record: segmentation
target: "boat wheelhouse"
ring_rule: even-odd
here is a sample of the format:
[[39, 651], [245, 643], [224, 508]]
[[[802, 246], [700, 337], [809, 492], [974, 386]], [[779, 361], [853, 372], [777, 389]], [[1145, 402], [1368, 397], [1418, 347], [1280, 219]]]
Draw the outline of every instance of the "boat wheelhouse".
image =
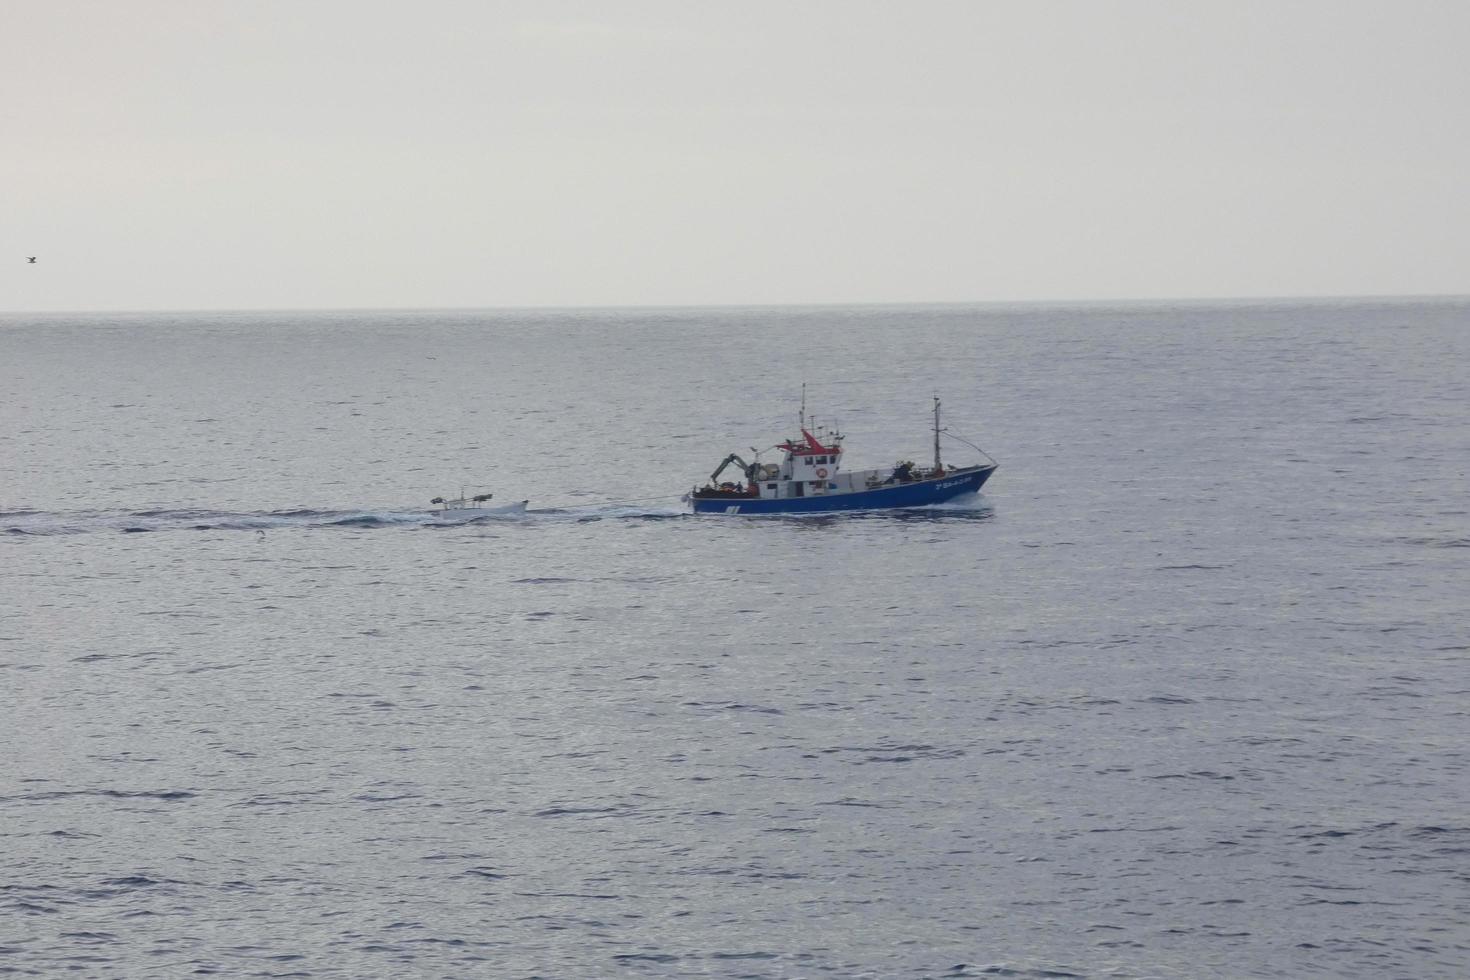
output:
[[[757, 452], [755, 461], [748, 463], [737, 453], [726, 456], [705, 486], [693, 490], [689, 497], [695, 513], [752, 514], [789, 513], [903, 508], [926, 506], [978, 491], [999, 465], [987, 457], [987, 463], [947, 468], [942, 462], [940, 448], [940, 400], [934, 399], [934, 454], [932, 467], [920, 467], [912, 461], [901, 461], [893, 466], [843, 472], [843, 437], [840, 432], [807, 425], [804, 403], [799, 424], [800, 436], [772, 447], [783, 453], [780, 463], [762, 463]], [[742, 480], [720, 480], [731, 466], [738, 466]]]

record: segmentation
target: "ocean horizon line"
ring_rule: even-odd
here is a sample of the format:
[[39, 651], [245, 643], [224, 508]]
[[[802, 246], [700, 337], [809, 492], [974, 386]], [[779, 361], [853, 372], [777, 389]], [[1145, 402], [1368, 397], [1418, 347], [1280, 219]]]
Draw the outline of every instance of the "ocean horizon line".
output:
[[1213, 307], [1276, 305], [1323, 305], [1371, 302], [1389, 303], [1470, 302], [1470, 293], [1367, 293], [1229, 296], [1180, 296], [1072, 299], [908, 300], [878, 301], [605, 304], [450, 305], [202, 307], [91, 307], [0, 310], [0, 316], [66, 315], [183, 315], [316, 314], [370, 313], [513, 313], [776, 310], [995, 308], [1145, 308], [1167, 306]]

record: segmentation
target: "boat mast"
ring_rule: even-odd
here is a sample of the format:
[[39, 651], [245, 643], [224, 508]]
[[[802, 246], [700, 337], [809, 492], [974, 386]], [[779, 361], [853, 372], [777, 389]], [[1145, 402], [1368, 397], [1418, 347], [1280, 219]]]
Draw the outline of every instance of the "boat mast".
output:
[[941, 463], [940, 442], [940, 407], [941, 403], [938, 396], [934, 396], [934, 470], [938, 471], [942, 469]]
[[804, 433], [806, 424], [806, 414], [805, 410], [806, 404], [806, 384], [804, 381], [801, 386], [801, 405], [799, 419], [799, 427]]

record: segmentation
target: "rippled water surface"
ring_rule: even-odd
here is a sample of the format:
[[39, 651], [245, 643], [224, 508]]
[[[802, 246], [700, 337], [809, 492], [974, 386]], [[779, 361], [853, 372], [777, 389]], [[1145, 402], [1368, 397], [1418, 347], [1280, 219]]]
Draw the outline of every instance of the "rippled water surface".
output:
[[[1470, 304], [1402, 301], [1116, 307], [0, 316], [0, 973], [76, 976], [523, 977], [1461, 977], [1470, 974], [1470, 421]], [[677, 498], [726, 455], [790, 435], [803, 379], [817, 416], [841, 422], [853, 465], [926, 457], [929, 396], [944, 396], [947, 423], [1002, 462], [983, 497], [920, 512], [800, 518], [689, 517]], [[425, 517], [427, 498], [464, 486], [532, 500], [527, 516], [454, 524]]]

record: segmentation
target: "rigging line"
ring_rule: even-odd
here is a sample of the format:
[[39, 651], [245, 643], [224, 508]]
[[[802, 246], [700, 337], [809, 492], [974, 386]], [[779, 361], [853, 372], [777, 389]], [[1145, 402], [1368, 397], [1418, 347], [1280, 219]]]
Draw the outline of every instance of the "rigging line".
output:
[[941, 434], [962, 443], [979, 452], [987, 458], [993, 464], [998, 465], [997, 461], [987, 452], [976, 444], [953, 433], [947, 427], [941, 430]]

